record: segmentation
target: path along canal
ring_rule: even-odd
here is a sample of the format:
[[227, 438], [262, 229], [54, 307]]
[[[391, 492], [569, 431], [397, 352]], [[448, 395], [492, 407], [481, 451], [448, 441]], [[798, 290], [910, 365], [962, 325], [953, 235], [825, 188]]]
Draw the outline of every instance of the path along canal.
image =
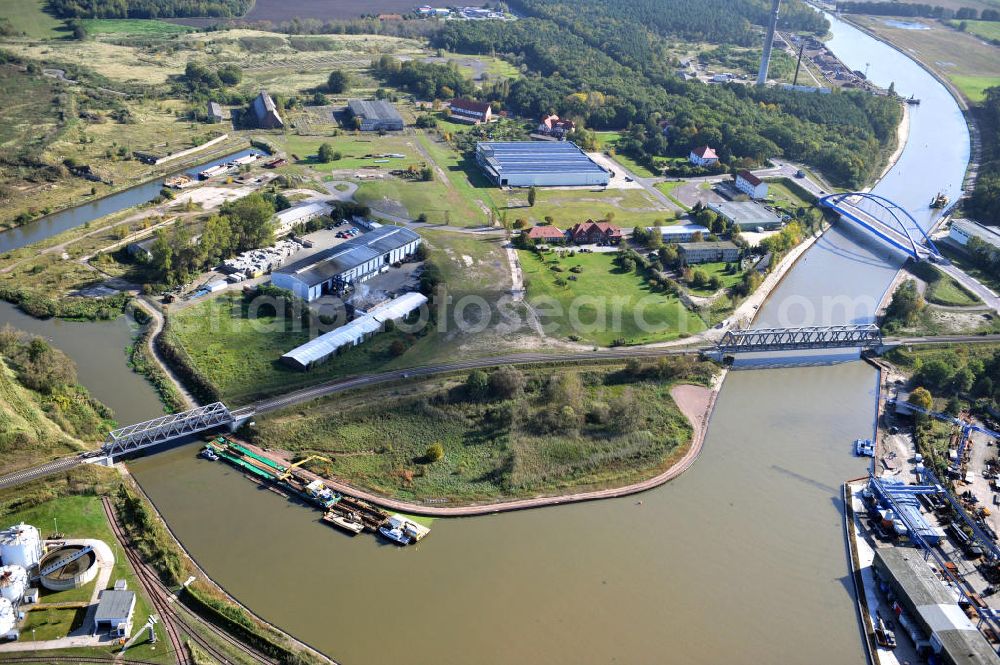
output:
[[[853, 361], [821, 366], [731, 372], [719, 398], [702, 455], [690, 471], [665, 486], [637, 497], [478, 518], [436, 521], [433, 535], [415, 548], [398, 549], [371, 538], [352, 539], [319, 524], [317, 514], [256, 488], [229, 468], [195, 459], [193, 447], [179, 448], [134, 462], [130, 467], [179, 538], [210, 575], [257, 613], [348, 665], [391, 662], [426, 663], [774, 663], [864, 663], [843, 539], [840, 483], [865, 472], [865, 462], [851, 456], [851, 440], [872, 432], [876, 375], [865, 363]], [[898, 164], [874, 190], [906, 206], [928, 224], [927, 201], [938, 190], [957, 192], [968, 156], [968, 134], [957, 106], [942, 86], [906, 57], [833, 18], [833, 50], [852, 68], [865, 69], [875, 82], [921, 98], [921, 106], [912, 112], [910, 140]], [[900, 260], [835, 230], [808, 252], [760, 312], [761, 323], [836, 323], [868, 320]]]

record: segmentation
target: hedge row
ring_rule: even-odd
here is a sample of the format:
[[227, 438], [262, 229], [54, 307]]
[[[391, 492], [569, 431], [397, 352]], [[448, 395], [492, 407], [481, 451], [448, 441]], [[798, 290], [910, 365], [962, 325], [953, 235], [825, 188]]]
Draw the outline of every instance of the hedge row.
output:
[[[148, 380], [153, 386], [167, 409], [171, 412], [183, 411], [188, 407], [170, 379], [160, 366], [149, 350], [149, 339], [155, 329], [151, 326], [146, 326], [129, 350], [129, 363], [132, 369]], [[133, 315], [137, 322], [144, 325], [149, 321], [149, 315], [143, 310], [139, 308], [134, 308]]]
[[36, 318], [45, 319], [54, 317], [79, 320], [113, 320], [123, 313], [131, 298], [130, 294], [120, 293], [106, 297], [94, 298], [70, 296], [57, 299], [45, 296], [17, 287], [0, 286], [0, 299], [13, 303], [26, 313]]
[[266, 636], [261, 634], [260, 630], [243, 609], [226, 602], [204, 597], [189, 585], [182, 597], [186, 605], [201, 617], [265, 655], [283, 662], [293, 662], [298, 656], [288, 648], [274, 642]]

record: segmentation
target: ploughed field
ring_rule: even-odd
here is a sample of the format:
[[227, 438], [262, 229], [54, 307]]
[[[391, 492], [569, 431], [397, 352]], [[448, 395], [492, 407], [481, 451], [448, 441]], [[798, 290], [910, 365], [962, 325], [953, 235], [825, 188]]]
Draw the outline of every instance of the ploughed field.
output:
[[357, 18], [364, 14], [405, 13], [412, 11], [416, 4], [410, 0], [380, 0], [373, 2], [362, 0], [339, 0], [335, 2], [324, 2], [316, 0], [256, 0], [255, 5], [243, 18], [249, 21], [271, 21], [277, 23], [294, 19], [292, 18], [327, 20], [335, 20]]

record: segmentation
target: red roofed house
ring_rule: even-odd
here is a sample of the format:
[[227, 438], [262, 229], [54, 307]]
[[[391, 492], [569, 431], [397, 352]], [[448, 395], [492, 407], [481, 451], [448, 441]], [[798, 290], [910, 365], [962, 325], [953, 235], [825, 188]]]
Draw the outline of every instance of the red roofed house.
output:
[[493, 121], [491, 108], [488, 103], [462, 98], [457, 98], [450, 101], [450, 119], [473, 124], [487, 123]]
[[537, 129], [538, 133], [557, 137], [561, 138], [575, 131], [575, 124], [572, 120], [560, 119], [558, 115], [544, 115]]
[[586, 223], [577, 224], [570, 230], [569, 234], [574, 243], [579, 244], [618, 244], [622, 238], [622, 229], [608, 222], [595, 222], [589, 219]]
[[550, 225], [539, 225], [533, 227], [528, 231], [527, 236], [530, 240], [537, 242], [564, 242], [566, 238], [565, 232], [554, 226]]
[[717, 163], [719, 160], [717, 153], [710, 147], [706, 145], [693, 149], [689, 156], [690, 163], [699, 166], [708, 166]]
[[759, 200], [767, 198], [768, 185], [759, 178], [747, 170], [742, 170], [737, 173], [735, 181], [735, 185], [738, 190], [746, 194], [753, 200]]

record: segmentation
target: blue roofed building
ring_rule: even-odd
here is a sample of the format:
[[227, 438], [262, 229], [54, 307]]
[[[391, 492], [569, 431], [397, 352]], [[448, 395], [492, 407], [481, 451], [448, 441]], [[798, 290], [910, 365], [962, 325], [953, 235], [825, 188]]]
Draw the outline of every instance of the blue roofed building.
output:
[[521, 141], [517, 142], [479, 142], [476, 148], [476, 160], [491, 180], [501, 187], [565, 186], [607, 186], [611, 175], [573, 143], [568, 141]]

